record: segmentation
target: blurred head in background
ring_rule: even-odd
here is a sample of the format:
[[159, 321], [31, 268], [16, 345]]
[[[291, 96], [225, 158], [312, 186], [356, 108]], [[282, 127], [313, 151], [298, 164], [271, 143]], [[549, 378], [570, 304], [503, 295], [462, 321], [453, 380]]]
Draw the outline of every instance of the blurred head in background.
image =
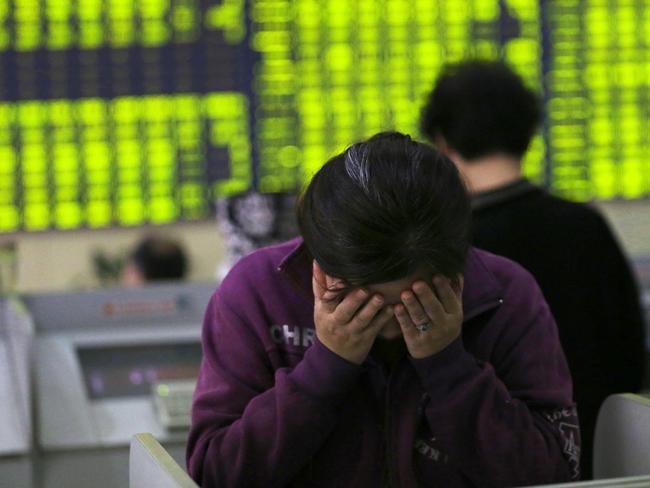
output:
[[122, 285], [127, 286], [140, 286], [150, 282], [184, 279], [187, 273], [188, 261], [184, 250], [180, 243], [172, 239], [159, 235], [152, 234], [147, 236], [139, 242], [127, 259], [122, 275]]
[[511, 68], [501, 61], [487, 61], [473, 60], [444, 66], [422, 110], [420, 128], [425, 137], [452, 160], [466, 177], [471, 191], [479, 191], [511, 181], [521, 177], [521, 161], [540, 122], [542, 113], [540, 99]]

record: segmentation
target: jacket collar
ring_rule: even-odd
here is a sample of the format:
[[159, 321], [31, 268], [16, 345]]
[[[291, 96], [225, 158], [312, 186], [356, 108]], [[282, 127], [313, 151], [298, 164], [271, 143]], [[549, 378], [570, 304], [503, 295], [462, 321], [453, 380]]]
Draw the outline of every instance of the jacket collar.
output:
[[464, 277], [463, 301], [464, 321], [467, 321], [486, 311], [496, 307], [503, 303], [503, 289], [493, 273], [488, 267], [484, 259], [485, 253], [472, 247], [467, 255]]
[[472, 210], [479, 210], [496, 205], [515, 199], [533, 192], [541, 192], [540, 188], [532, 184], [524, 177], [506, 185], [495, 189], [474, 194], [471, 198], [471, 204]]
[[[470, 248], [466, 261], [463, 297], [464, 321], [467, 321], [482, 313], [498, 306], [502, 303], [503, 290], [492, 271], [487, 266], [484, 259], [485, 253], [474, 248]], [[312, 264], [312, 258], [301, 237], [297, 237], [288, 242], [289, 251], [276, 266], [277, 271], [284, 273], [304, 294], [312, 296], [311, 274]]]

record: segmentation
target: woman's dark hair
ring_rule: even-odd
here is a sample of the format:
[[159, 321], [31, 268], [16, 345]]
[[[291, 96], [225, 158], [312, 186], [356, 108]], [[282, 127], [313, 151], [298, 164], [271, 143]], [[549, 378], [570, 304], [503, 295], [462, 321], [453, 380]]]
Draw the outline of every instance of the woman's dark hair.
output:
[[150, 235], [143, 239], [134, 250], [131, 257], [133, 262], [143, 274], [144, 278], [148, 281], [154, 281], [178, 279], [184, 278], [187, 270], [187, 259], [184, 251], [179, 243], [173, 240], [157, 235]]
[[538, 96], [526, 86], [520, 77], [503, 62], [473, 60], [445, 66], [441, 72], [426, 104], [422, 109], [420, 127], [422, 134], [433, 143], [440, 136], [467, 161], [500, 152], [521, 158], [526, 151], [541, 119], [541, 105]]
[[462, 272], [467, 251], [470, 208], [467, 193], [456, 168], [450, 160], [428, 145], [416, 142], [406, 135], [392, 132], [378, 134], [366, 141], [355, 144], [331, 159], [316, 173], [298, 202], [298, 224], [308, 250], [328, 275], [343, 279], [351, 286], [362, 286], [401, 279], [425, 267], [430, 271], [454, 279]]

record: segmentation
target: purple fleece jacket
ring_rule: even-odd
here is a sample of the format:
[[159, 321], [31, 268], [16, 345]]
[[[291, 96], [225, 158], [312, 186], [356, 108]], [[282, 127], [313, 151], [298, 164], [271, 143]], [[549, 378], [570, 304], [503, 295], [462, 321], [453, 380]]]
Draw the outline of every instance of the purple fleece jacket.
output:
[[474, 249], [468, 254], [463, 295], [464, 318], [462, 336], [438, 354], [421, 360], [405, 355], [390, 372], [370, 356], [361, 367], [348, 362], [318, 342], [314, 329], [310, 258], [300, 238], [260, 250], [241, 260], [231, 271], [209, 302], [203, 327], [203, 359], [194, 401], [187, 457], [189, 473], [203, 487], [317, 487], [516, 486], [578, 479], [579, 433], [570, 377], [553, 318], [535, 281], [527, 271], [507, 259]]

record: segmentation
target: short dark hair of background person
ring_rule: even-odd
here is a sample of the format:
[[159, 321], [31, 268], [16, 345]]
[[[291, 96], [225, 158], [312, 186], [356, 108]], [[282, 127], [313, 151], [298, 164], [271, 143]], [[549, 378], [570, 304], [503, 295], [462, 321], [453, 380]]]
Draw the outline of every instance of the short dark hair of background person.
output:
[[149, 235], [142, 240], [135, 248], [131, 255], [130, 260], [142, 274], [145, 281], [179, 280], [185, 278], [188, 268], [188, 259], [180, 243], [170, 238], [158, 235]]
[[420, 127], [423, 135], [433, 142], [440, 136], [467, 161], [496, 153], [504, 153], [521, 158], [526, 151], [541, 119], [542, 111], [539, 96], [525, 85], [521, 78], [502, 62], [475, 60], [446, 65], [443, 69], [422, 110]]

